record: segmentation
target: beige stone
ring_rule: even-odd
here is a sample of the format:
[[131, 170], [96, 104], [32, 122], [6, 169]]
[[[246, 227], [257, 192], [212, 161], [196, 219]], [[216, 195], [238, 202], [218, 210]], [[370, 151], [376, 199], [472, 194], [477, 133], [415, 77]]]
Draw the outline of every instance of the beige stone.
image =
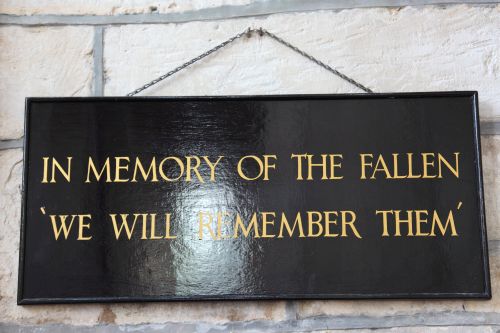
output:
[[[446, 90], [479, 90], [481, 119], [500, 119], [500, 40], [497, 36], [500, 25], [500, 6], [407, 7], [400, 9], [361, 9], [273, 15], [265, 17], [179, 24], [106, 26], [104, 36], [105, 94], [121, 96], [250, 26], [262, 26], [379, 92]], [[454, 313], [500, 313], [500, 170], [500, 136], [482, 136], [483, 164], [493, 297], [490, 301], [468, 300], [298, 301], [294, 303], [279, 301], [193, 302], [24, 306], [16, 306], [22, 167], [22, 152], [18, 149], [0, 151], [0, 322], [32, 325], [55, 323], [76, 325], [164, 323], [216, 323], [289, 320], [294, 317], [294, 305], [300, 319], [320, 316], [373, 318]], [[88, 96], [92, 88], [92, 49], [93, 27], [25, 27], [1, 26], [0, 34], [0, 139], [19, 138], [23, 132], [24, 98], [28, 96]], [[270, 39], [254, 37], [243, 39], [147, 91], [143, 95], [208, 95], [360, 92], [358, 90]], [[169, 1], [160, 3], [152, 1], [85, 0], [65, 1], [3, 0], [0, 4], [0, 12], [17, 15], [52, 14], [88, 14], [107, 15], [156, 12], [167, 13], [250, 3], [254, 0]], [[416, 327], [384, 329], [380, 332], [495, 332], [497, 327]]]
[[252, 0], [172, 0], [165, 1], [145, 0], [74, 0], [70, 1], [60, 0], [3, 0], [0, 4], [0, 13], [15, 15], [38, 15], [42, 14], [71, 15], [106, 15], [129, 14], [156, 13], [169, 13], [203, 9], [217, 7], [225, 5], [244, 5], [253, 2]]
[[[478, 326], [474, 327], [468, 326], [461, 326], [439, 327], [420, 326], [416, 327], [399, 327], [383, 329], [377, 329], [375, 333], [420, 333], [424, 332], [429, 333], [497, 333], [498, 331], [495, 326]], [[359, 330], [336, 330], [314, 331], [315, 333], [344, 332], [369, 333], [375, 332], [371, 329], [361, 329]]]
[[0, 140], [20, 138], [23, 134], [23, 122], [26, 97], [55, 96], [89, 96], [92, 85], [92, 51], [93, 31], [92, 27], [35, 27], [29, 28], [13, 26], [0, 26]]
[[[479, 90], [481, 119], [500, 119], [499, 77], [500, 73], [500, 39], [496, 38], [500, 24], [500, 5], [490, 7], [461, 5], [445, 7], [405, 7], [400, 10], [377, 8], [273, 15], [258, 19], [240, 19], [211, 22], [193, 22], [182, 24], [113, 26], [106, 29], [104, 55], [106, 78], [105, 94], [120, 96], [163, 74], [250, 26], [263, 27], [378, 92], [465, 90]], [[172, 96], [179, 95], [290, 94], [360, 92], [359, 90], [271, 39], [255, 37], [249, 39], [245, 38], [151, 88], [142, 94]]]
[[122, 324], [148, 323], [182, 322], [200, 322], [223, 323], [234, 321], [269, 320], [280, 321], [286, 319], [285, 301], [231, 301], [227, 302], [185, 302], [130, 304], [118, 305], [113, 306], [112, 308], [117, 317], [115, 323]]
[[482, 146], [483, 176], [484, 190], [485, 194], [487, 230], [490, 239], [500, 240], [500, 136], [483, 136], [481, 142]]

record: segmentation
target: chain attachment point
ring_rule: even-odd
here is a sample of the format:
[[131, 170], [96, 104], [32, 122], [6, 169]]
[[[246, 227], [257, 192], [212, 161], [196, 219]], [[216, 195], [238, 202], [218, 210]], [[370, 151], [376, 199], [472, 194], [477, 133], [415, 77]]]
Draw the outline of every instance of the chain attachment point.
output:
[[261, 27], [255, 28], [248, 27], [245, 31], [241, 32], [221, 43], [211, 49], [179, 66], [165, 74], [147, 83], [141, 87], [125, 95], [131, 97], [169, 77], [213, 53], [244, 36], [251, 38], [253, 33], [257, 33], [261, 37], [266, 35], [283, 45], [287, 47], [332, 73], [362, 90], [367, 93], [373, 93], [373, 91], [351, 78], [326, 64], [284, 40]]

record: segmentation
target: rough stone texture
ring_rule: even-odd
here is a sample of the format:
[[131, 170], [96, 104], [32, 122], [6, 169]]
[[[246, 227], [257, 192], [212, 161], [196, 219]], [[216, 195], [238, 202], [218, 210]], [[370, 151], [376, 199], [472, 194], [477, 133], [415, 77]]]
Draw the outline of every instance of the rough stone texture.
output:
[[[432, 333], [498, 333], [498, 327], [486, 326], [475, 327], [465, 326], [456, 326], [454, 327], [412, 327], [400, 328], [382, 329], [375, 331], [378, 333], [419, 333], [423, 332]], [[373, 330], [364, 329], [362, 330], [357, 330], [356, 333], [373, 333]], [[316, 333], [339, 332], [339, 330], [328, 330], [326, 331], [315, 331]]]
[[[94, 325], [98, 324], [131, 325], [150, 323], [159, 324], [165, 323], [170, 326], [158, 326], [159, 331], [180, 330], [174, 323], [187, 323], [183, 329], [201, 331], [210, 328], [228, 329], [252, 331], [271, 327], [263, 325], [271, 320], [282, 323], [286, 328], [301, 327], [301, 331], [307, 331], [307, 327], [314, 326], [318, 328], [327, 319], [339, 327], [344, 327], [350, 324], [366, 327], [368, 318], [382, 318], [375, 324], [379, 327], [424, 324], [428, 321], [438, 324], [469, 325], [471, 320], [465, 315], [472, 315], [476, 324], [491, 325], [500, 325], [500, 224], [498, 208], [498, 160], [500, 153], [500, 136], [482, 136], [484, 172], [486, 191], [490, 248], [490, 260], [493, 297], [492, 301], [436, 300], [403, 301], [385, 300], [357, 301], [305, 301], [199, 302], [146, 303], [126, 304], [27, 306], [17, 306], [16, 303], [22, 168], [22, 153], [20, 149], [0, 150], [0, 259], [0, 323], [29, 325], [46, 324]], [[443, 329], [444, 332], [454, 332], [454, 328]], [[293, 325], [294, 320], [298, 320], [301, 326]], [[457, 332], [464, 332], [465, 328], [457, 328]], [[412, 320], [416, 315], [422, 316]]]
[[31, 96], [86, 96], [90, 94], [92, 83], [92, 52], [93, 28], [87, 27], [33, 27], [29, 28], [6, 26], [0, 26], [0, 140], [20, 138], [23, 134], [25, 98]]
[[[33, 332], [40, 333], [66, 333], [70, 332], [87, 333], [112, 333], [131, 332], [138, 331], [146, 333], [191, 333], [195, 332], [212, 333], [222, 332], [226, 331], [235, 333], [240, 332], [253, 333], [278, 332], [317, 332], [315, 333], [351, 332], [366, 333], [375, 331], [372, 329], [359, 329], [354, 330], [348, 329], [304, 329], [300, 327], [283, 327], [281, 324], [278, 329], [247, 328], [243, 327], [234, 329], [234, 327], [229, 328], [225, 326], [207, 326], [187, 325], [174, 327], [169, 325], [143, 325], [127, 326], [109, 325], [89, 326], [85, 327], [79, 326], [57, 325], [31, 326], [33, 325], [12, 325], [0, 323], [0, 332], [4, 331], [12, 333], [29, 333]], [[481, 325], [473, 327], [464, 325], [460, 326], [437, 327], [421, 326], [411, 327], [399, 327], [383, 329], [377, 329], [376, 332], [385, 333], [418, 333], [422, 332], [439, 333], [498, 333], [498, 326], [490, 325], [492, 326]]]
[[205, 8], [211, 8], [229, 4], [232, 5], [243, 5], [252, 2], [252, 0], [172, 0], [165, 1], [151, 0], [75, 0], [71, 1], [63, 0], [3, 0], [0, 4], [0, 12], [5, 14], [18, 15], [54, 14], [65, 15], [109, 15], [126, 14], [149, 13], [160, 13], [179, 12], [191, 10], [197, 10]]
[[483, 164], [483, 177], [486, 206], [486, 216], [488, 231], [488, 235], [490, 239], [500, 240], [500, 140], [498, 135], [494, 137], [483, 137], [481, 144], [482, 144]]
[[[406, 7], [399, 9], [375, 8], [274, 15], [259, 19], [239, 19], [216, 22], [192, 22], [183, 24], [111, 26], [105, 30], [104, 46], [105, 95], [123, 95], [203, 52], [238, 32], [245, 30], [248, 26], [263, 27], [313, 55], [378, 92], [461, 90], [479, 90], [480, 113], [483, 120], [500, 118], [499, 78], [500, 74], [500, 5], [492, 7], [477, 7], [460, 5], [444, 7]], [[269, 38], [255, 36], [250, 39], [244, 38], [148, 90], [145, 95], [203, 95], [248, 94], [323, 93], [359, 92], [359, 90]]]
[[[399, 9], [362, 9], [270, 15], [265, 17], [178, 24], [104, 26], [104, 91], [106, 95], [123, 95], [250, 26], [262, 26], [379, 92], [446, 90], [479, 90], [481, 120], [500, 120], [500, 6], [457, 6], [406, 7]], [[351, 328], [380, 328], [379, 332], [500, 332], [500, 140], [498, 136], [482, 136], [484, 178], [493, 296], [491, 301], [438, 300], [404, 301], [311, 301], [207, 302], [16, 306], [21, 188], [22, 154], [20, 149], [0, 149], [0, 332], [116, 332], [129, 331], [170, 332], [257, 332], [288, 331], [301, 332]], [[92, 90], [93, 62], [93, 46], [94, 28], [86, 26], [40, 27], [0, 26], [0, 140], [20, 138], [23, 132], [24, 97], [29, 96], [88, 96]], [[146, 91], [143, 95], [202, 95], [360, 92], [358, 90], [270, 39], [255, 37], [244, 39]], [[255, 4], [257, 0], [211, 0], [207, 1], [87, 0], [66, 1], [58, 0], [0, 0], [0, 13], [20, 15], [51, 14], [86, 14], [107, 15], [157, 12], [171, 13], [230, 5]]]
[[360, 7], [393, 6], [392, 7], [412, 5], [467, 3], [474, 4], [480, 4], [497, 3], [497, 0], [373, 0], [316, 0], [312, 1], [292, 0], [283, 1], [267, 0], [169, 0], [165, 1], [153, 0], [76, 0], [69, 1], [61, 0], [3, 0], [0, 4], [0, 13], [12, 15], [94, 15], [110, 16], [125, 14], [174, 14], [190, 12], [197, 14], [202, 11], [206, 14], [213, 14], [217, 16], [223, 13], [228, 14], [232, 17], [256, 15], [262, 15], [279, 12], [304, 11], [323, 9], [340, 9]]

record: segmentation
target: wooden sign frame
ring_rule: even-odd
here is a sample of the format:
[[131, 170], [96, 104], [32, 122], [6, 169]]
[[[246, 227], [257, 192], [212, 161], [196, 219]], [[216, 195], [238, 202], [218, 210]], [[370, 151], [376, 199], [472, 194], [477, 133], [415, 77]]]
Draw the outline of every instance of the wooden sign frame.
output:
[[[20, 239], [19, 284], [18, 284], [18, 304], [87, 303], [87, 302], [143, 302], [143, 301], [179, 301], [179, 300], [235, 300], [235, 299], [367, 299], [367, 298], [403, 299], [432, 298], [491, 298], [490, 275], [489, 276], [488, 247], [487, 247], [486, 223], [485, 220], [482, 168], [481, 168], [480, 132], [479, 132], [478, 96], [476, 92], [391, 93], [391, 94], [342, 94], [342, 95], [224, 96], [224, 97], [88, 97], [88, 98], [29, 98], [26, 100], [25, 136], [24, 136], [24, 175], [23, 174], [21, 240]], [[271, 117], [281, 117], [280, 119], [288, 119], [294, 117], [293, 110], [288, 114], [282, 115], [285, 111], [284, 109], [279, 112], [272, 113], [272, 106], [277, 108], [293, 108], [297, 104], [297, 114], [301, 114], [300, 107], [308, 108], [310, 118], [301, 115], [293, 126], [300, 126], [301, 123], [307, 122], [308, 118], [316, 124], [321, 124], [319, 118], [315, 119], [316, 106], [319, 109], [323, 107], [321, 103], [331, 103], [332, 113], [338, 112], [344, 119], [359, 117], [360, 119], [352, 119], [352, 122], [347, 121], [345, 126], [352, 126], [353, 137], [368, 135], [369, 126], [365, 124], [357, 128], [355, 122], [370, 114], [366, 112], [366, 103], [370, 101], [381, 106], [374, 107], [374, 112], [384, 112], [376, 108], [387, 108], [393, 111], [388, 113], [392, 116], [397, 115], [394, 111], [394, 103], [400, 103], [401, 112], [412, 112], [424, 106], [434, 108], [434, 111], [439, 112], [440, 108], [461, 108], [456, 106], [469, 103], [461, 118], [458, 114], [456, 119], [471, 119], [469, 120], [454, 120], [453, 117], [448, 117], [451, 125], [442, 130], [448, 133], [459, 133], [452, 128], [455, 121], [457, 126], [462, 126], [463, 135], [467, 135], [472, 141], [467, 149], [467, 161], [474, 161], [473, 165], [467, 165], [467, 178], [475, 184], [471, 185], [475, 190], [469, 194], [477, 201], [472, 203], [475, 211], [469, 214], [468, 217], [477, 214], [476, 221], [479, 225], [470, 228], [470, 230], [477, 230], [477, 235], [471, 236], [467, 241], [474, 242], [473, 247], [478, 255], [473, 258], [478, 262], [473, 263], [469, 261], [468, 264], [475, 266], [474, 272], [467, 272], [468, 275], [478, 277], [477, 280], [471, 281], [475, 288], [469, 288], [458, 278], [455, 281], [454, 276], [458, 272], [457, 260], [452, 254], [441, 251], [439, 245], [425, 245], [426, 250], [434, 249], [439, 259], [450, 258], [451, 262], [442, 262], [441, 264], [449, 267], [449, 270], [455, 273], [448, 275], [446, 269], [440, 269], [438, 261], [423, 269], [429, 270], [429, 274], [438, 274], [430, 270], [432, 268], [444, 274], [443, 279], [452, 279], [451, 284], [457, 283], [444, 291], [434, 290], [432, 284], [428, 286], [419, 285], [419, 282], [415, 281], [414, 289], [402, 290], [397, 282], [393, 293], [385, 286], [378, 288], [376, 284], [371, 288], [363, 284], [349, 285], [348, 281], [337, 276], [332, 271], [325, 271], [318, 275], [314, 269], [323, 269], [315, 259], [299, 260], [296, 267], [289, 267], [288, 264], [279, 267], [280, 264], [271, 265], [265, 258], [260, 261], [254, 267], [268, 279], [275, 278], [278, 281], [271, 283], [272, 289], [267, 289], [265, 279], [254, 282], [261, 278], [246, 271], [245, 274], [248, 274], [248, 281], [243, 278], [239, 285], [231, 286], [226, 293], [220, 291], [224, 290], [224, 282], [203, 289], [202, 285], [208, 283], [206, 279], [190, 280], [190, 277], [182, 277], [184, 289], [181, 292], [174, 291], [170, 294], [163, 291], [168, 290], [152, 283], [178, 283], [155, 270], [156, 264], [164, 262], [160, 260], [152, 264], [152, 272], [148, 273], [145, 265], [136, 272], [130, 272], [130, 274], [151, 274], [152, 285], [134, 287], [128, 279], [122, 282], [114, 279], [113, 274], [104, 269], [94, 276], [91, 270], [88, 276], [71, 275], [68, 258], [61, 254], [63, 245], [52, 248], [48, 239], [36, 243], [39, 247], [30, 247], [35, 245], [34, 241], [36, 238], [28, 229], [35, 228], [39, 236], [36, 237], [44, 237], [35, 223], [46, 223], [50, 231], [50, 222], [48, 216], [55, 213], [54, 210], [64, 210], [62, 206], [63, 202], [71, 202], [64, 200], [61, 193], [68, 193], [68, 195], [76, 195], [85, 189], [79, 184], [73, 192], [72, 188], [61, 182], [65, 188], [52, 197], [60, 202], [51, 202], [52, 198], [43, 198], [45, 192], [40, 189], [49, 188], [51, 185], [47, 184], [46, 187], [40, 187], [40, 170], [42, 166], [42, 156], [51, 156], [44, 153], [60, 152], [56, 146], [59, 144], [67, 148], [68, 143], [64, 143], [52, 123], [61, 122], [64, 125], [72, 126], [72, 132], [61, 127], [69, 141], [74, 140], [74, 151], [68, 153], [75, 155], [74, 163], [77, 163], [77, 155], [83, 158], [96, 152], [99, 156], [107, 156], [105, 153], [96, 148], [106, 142], [105, 152], [110, 156], [126, 155], [127, 144], [134, 148], [135, 143], [131, 141], [136, 139], [130, 139], [129, 144], [116, 136], [114, 138], [105, 136], [102, 139], [97, 139], [93, 135], [106, 131], [110, 123], [99, 123], [101, 121], [109, 121], [105, 116], [102, 118], [97, 114], [108, 107], [120, 104], [118, 109], [123, 108], [123, 117], [127, 118], [131, 109], [126, 105], [136, 103], [140, 108], [152, 107], [159, 112], [161, 108], [158, 105], [164, 103], [165, 107], [173, 103], [181, 108], [183, 104], [190, 105], [187, 109], [180, 110], [178, 114], [186, 113], [185, 126], [194, 126], [194, 131], [215, 131], [219, 137], [226, 135], [236, 138], [234, 145], [252, 145], [253, 140], [248, 141], [239, 135], [245, 133], [256, 136], [254, 138], [257, 142], [260, 135], [264, 135], [257, 127], [274, 121], [282, 121]], [[235, 124], [227, 125], [223, 130], [214, 127], [203, 127], [203, 123], [198, 120], [192, 123], [189, 117], [203, 115], [205, 105], [219, 105], [222, 109], [224, 105], [230, 105], [232, 108], [242, 107], [246, 113], [245, 117], [242, 112], [234, 112]], [[414, 127], [416, 132], [407, 134], [416, 138], [425, 133], [431, 136], [435, 135], [435, 128], [424, 132], [425, 126], [429, 126], [436, 120], [431, 112], [424, 112], [414, 116], [408, 113], [407, 117], [395, 120], [395, 126], [402, 126], [409, 129]], [[156, 125], [156, 119], [144, 123], [144, 117], [154, 117], [153, 113], [144, 114], [143, 119], [141, 114], [133, 114], [128, 120], [133, 124], [128, 127], [130, 138], [136, 138], [137, 131], [143, 131], [143, 126], [136, 130], [133, 122], [138, 122], [139, 126], [150, 124], [154, 130], [160, 131]], [[63, 109], [72, 114], [77, 115], [75, 107], [82, 104], [92, 105], [87, 108], [90, 116], [73, 118], [75, 122], [82, 121], [82, 124], [72, 125], [61, 110]], [[384, 274], [377, 270], [388, 263], [382, 260], [384, 264], [380, 267], [375, 264], [365, 271], [368, 278], [371, 273], [376, 281], [383, 281]], [[318, 247], [310, 242], [306, 247], [297, 249], [296, 252], [291, 251], [291, 255], [301, 256], [305, 251], [319, 251], [328, 247], [324, 244]], [[361, 250], [358, 245], [342, 245], [352, 253], [356, 253], [353, 258], [361, 260], [363, 254], [368, 252]], [[358, 274], [364, 270], [358, 268], [349, 268], [349, 265], [342, 264], [339, 274]], [[281, 252], [283, 249], [293, 250], [295, 245], [291, 243], [281, 248], [273, 250], [274, 259], [285, 260]], [[231, 121], [229, 116], [217, 123], [217, 116], [213, 108], [207, 111], [211, 118], [206, 121], [214, 121], [213, 124], [223, 124]], [[304, 147], [319, 155], [323, 141], [314, 141], [310, 146], [304, 143]], [[279, 133], [280, 137], [272, 137], [273, 142], [289, 139], [295, 135], [310, 135], [309, 132], [305, 134], [289, 133]], [[73, 279], [75, 290], [68, 290], [68, 287], [61, 287], [60, 291], [57, 286], [64, 282], [64, 279]], [[161, 145], [168, 143], [159, 138], [157, 142], [151, 142], [151, 149], [165, 152]], [[300, 279], [295, 285], [285, 283], [281, 292], [276, 286], [280, 285], [279, 281], [287, 281], [282, 279]], [[91, 207], [84, 203], [92, 200], [83, 195], [81, 199], [76, 199], [73, 203], [81, 200], [82, 205], [75, 204], [74, 207]], [[217, 141], [217, 139], [201, 135], [204, 140], [215, 140], [211, 142], [217, 149], [224, 141]], [[331, 291], [326, 280], [319, 277], [322, 274], [338, 281], [332, 284]], [[144, 195], [157, 191], [148, 186], [140, 189]], [[102, 249], [102, 255], [109, 255], [116, 260], [116, 254], [109, 254], [109, 246]], [[113, 270], [120, 271], [120, 278], [126, 278], [122, 270], [123, 266], [113, 266]], [[248, 116], [249, 122], [253, 122], [255, 127], [241, 125]], [[431, 187], [423, 188], [419, 195], [431, 193]], [[384, 189], [395, 188], [395, 183], [384, 183]], [[446, 245], [455, 250], [457, 248], [447, 237]], [[84, 265], [95, 269], [97, 266], [86, 260]], [[333, 134], [329, 134], [328, 140], [341, 140]], [[419, 104], [418, 100], [432, 100], [430, 104]], [[71, 252], [77, 243], [71, 243], [66, 249]], [[394, 248], [404, 249], [402, 243], [394, 243]], [[90, 285], [96, 281], [105, 281], [98, 287]], [[95, 126], [93, 133], [85, 129], [92, 124]], [[212, 279], [217, 279], [218, 270], [212, 271]], [[382, 136], [392, 137], [386, 130], [380, 132]], [[111, 155], [111, 150], [116, 141], [117, 151]], [[305, 270], [311, 269], [308, 275], [298, 270], [301, 267]], [[176, 122], [176, 118], [171, 118], [171, 122], [165, 122], [165, 126]], [[123, 195], [118, 195], [119, 192], [112, 192], [124, 200], [128, 197]], [[411, 244], [420, 241], [414, 238], [408, 239]], [[272, 272], [273, 269], [283, 269], [277, 275]], [[195, 285], [191, 294], [186, 286]], [[234, 255], [233, 252], [225, 252], [221, 246], [221, 253]], [[41, 266], [44, 264], [52, 267], [51, 270], [45, 269]], [[349, 108], [352, 108], [352, 116], [347, 115]], [[231, 128], [242, 126], [241, 130], [233, 130]], [[456, 184], [450, 188], [459, 189], [461, 187]], [[469, 123], [471, 128], [465, 128], [463, 124]], [[177, 143], [180, 150], [184, 150], [181, 143]], [[208, 272], [208, 270], [195, 271], [192, 273]], [[270, 153], [263, 150], [257, 152], [261, 154]], [[133, 192], [128, 192], [129, 198], [135, 195]], [[40, 152], [42, 148], [48, 148], [47, 152]], [[308, 262], [313, 262], [312, 266], [303, 265]], [[389, 279], [397, 279], [394, 275], [388, 276]], [[46, 113], [46, 117], [39, 116], [39, 113]], [[361, 117], [356, 114], [362, 108]], [[446, 124], [444, 118], [440, 120], [441, 124]], [[333, 133], [322, 130], [317, 130], [322, 133]], [[426, 141], [430, 147], [434, 141]], [[268, 142], [265, 143], [271, 145], [275, 144], [277, 148], [280, 145]], [[395, 262], [401, 262], [399, 257], [394, 259]], [[252, 287], [248, 289], [244, 286], [247, 283]], [[373, 188], [369, 188], [370, 193], [375, 193]], [[144, 251], [152, 251], [152, 248], [145, 248]], [[357, 263], [353, 265], [366, 265], [366, 263]], [[264, 246], [271, 246], [267, 240]], [[278, 126], [272, 127], [274, 130], [279, 130]], [[357, 155], [360, 151], [350, 151]], [[343, 244], [351, 244], [346, 239]], [[77, 271], [85, 271], [77, 267], [75, 268]], [[56, 270], [57, 272], [53, 275], [49, 272]], [[332, 192], [325, 192], [325, 195], [331, 195]], [[101, 257], [95, 260], [102, 263]], [[333, 123], [332, 118], [325, 121]], [[260, 118], [251, 115], [260, 114]], [[243, 153], [249, 149], [240, 149]], [[39, 213], [45, 210], [53, 212]], [[81, 128], [81, 133], [74, 129]], [[300, 137], [307, 141], [307, 136]], [[367, 246], [374, 246], [368, 241]], [[113, 295], [113, 290], [120, 290]], [[168, 118], [157, 118], [164, 121]], [[141, 144], [136, 147], [147, 147]], [[194, 259], [193, 263], [201, 264]], [[345, 137], [345, 141], [353, 138]], [[352, 147], [356, 147], [355, 139]], [[65, 267], [59, 271], [57, 267]], [[328, 113], [321, 111], [323, 116]], [[176, 127], [178, 130], [186, 127]], [[454, 102], [460, 100], [459, 105]], [[353, 190], [357, 186], [353, 183]], [[74, 265], [81, 265], [75, 261]], [[210, 293], [210, 289], [217, 292]], [[387, 121], [392, 121], [392, 118], [388, 118]], [[89, 122], [84, 119], [93, 119]], [[119, 121], [120, 124], [125, 124], [125, 122]], [[56, 156], [62, 159], [63, 155]], [[238, 189], [247, 189], [239, 186]], [[36, 205], [30, 202], [37, 201]], [[435, 102], [437, 106], [430, 105]], [[274, 208], [279, 206], [279, 201]], [[408, 142], [414, 142], [407, 138]], [[41, 219], [45, 219], [45, 222], [41, 222]], [[407, 276], [403, 272], [401, 276]], [[165, 109], [166, 113], [171, 111]], [[299, 191], [295, 186], [293, 189]], [[95, 202], [102, 204], [99, 200]], [[249, 190], [248, 193], [255, 193]], [[365, 208], [356, 207], [362, 210]], [[52, 256], [45, 253], [52, 253]], [[397, 270], [389, 269], [392, 272]], [[199, 124], [200, 128], [195, 128]], [[183, 191], [181, 187], [178, 191]], [[446, 286], [445, 283], [439, 285]], [[333, 261], [329, 264], [334, 265]], [[283, 101], [283, 107], [280, 106]]]

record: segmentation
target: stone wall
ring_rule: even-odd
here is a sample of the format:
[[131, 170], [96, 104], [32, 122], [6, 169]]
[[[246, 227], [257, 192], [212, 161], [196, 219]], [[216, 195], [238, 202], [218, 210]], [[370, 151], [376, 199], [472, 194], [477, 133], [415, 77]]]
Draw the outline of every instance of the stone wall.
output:
[[[493, 1], [457, 3], [453, 1], [331, 1], [181, 0], [157, 1], [133, 0], [1, 0], [0, 5], [0, 332], [120, 332], [124, 330], [138, 330], [150, 332], [283, 331], [322, 331], [352, 329], [378, 329], [382, 332], [456, 331], [461, 332], [500, 332], [500, 139], [500, 5]], [[375, 301], [249, 301], [23, 306], [16, 306], [21, 190], [24, 98], [28, 96], [122, 96], [248, 27], [261, 27], [278, 35], [378, 92], [479, 90], [486, 205], [493, 297], [490, 301], [463, 300]], [[357, 89], [269, 38], [255, 36], [243, 39], [146, 91], [143, 95], [220, 95], [360, 92]]]

